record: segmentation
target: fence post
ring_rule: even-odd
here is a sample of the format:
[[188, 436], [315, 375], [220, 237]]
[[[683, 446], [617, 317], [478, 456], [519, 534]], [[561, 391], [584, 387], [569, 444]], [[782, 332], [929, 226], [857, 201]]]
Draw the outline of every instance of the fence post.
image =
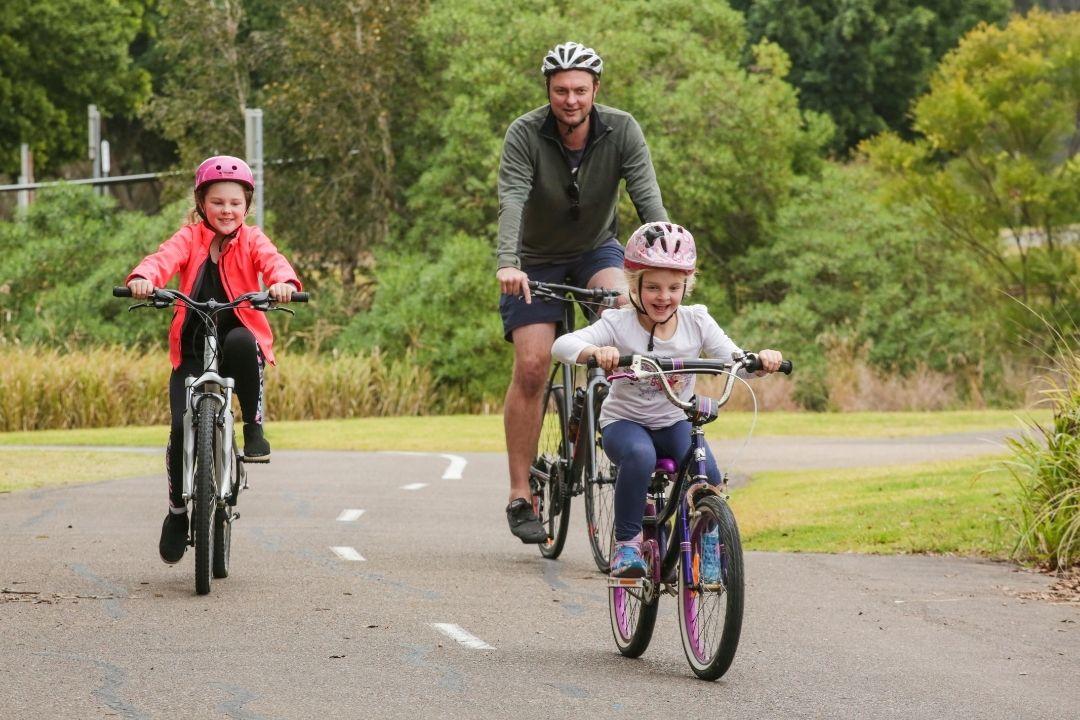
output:
[[[29, 184], [34, 182], [33, 160], [33, 156], [27, 143], [22, 143], [20, 147], [20, 167], [19, 184]], [[33, 193], [29, 190], [20, 190], [17, 194], [17, 206], [21, 209], [28, 208], [33, 199]]]
[[[101, 156], [100, 152], [101, 134], [101, 116], [95, 104], [89, 104], [88, 109], [89, 159], [91, 160], [92, 170], [92, 179], [99, 179], [101, 176]], [[99, 195], [103, 193], [104, 188], [95, 184], [94, 192]]]
[[252, 169], [255, 181], [255, 195], [256, 225], [263, 228], [264, 222], [264, 190], [265, 182], [263, 152], [263, 113], [262, 109], [246, 108], [245, 113], [245, 133], [247, 161]]

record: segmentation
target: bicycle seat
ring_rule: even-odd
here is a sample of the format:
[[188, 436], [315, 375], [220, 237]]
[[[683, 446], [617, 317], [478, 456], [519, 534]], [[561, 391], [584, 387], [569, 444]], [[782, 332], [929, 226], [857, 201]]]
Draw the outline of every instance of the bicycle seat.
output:
[[658, 458], [653, 472], [660, 472], [668, 474], [674, 474], [677, 468], [677, 464], [675, 460], [671, 458]]

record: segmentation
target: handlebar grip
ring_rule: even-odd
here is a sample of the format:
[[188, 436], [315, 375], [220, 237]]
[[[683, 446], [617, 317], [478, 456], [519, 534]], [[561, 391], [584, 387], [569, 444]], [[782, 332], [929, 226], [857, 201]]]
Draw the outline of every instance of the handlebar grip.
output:
[[619, 357], [618, 367], [628, 367], [633, 364], [634, 359], [634, 355], [623, 355]]
[[290, 302], [306, 303], [309, 302], [310, 294], [306, 292], [293, 292], [290, 298]]
[[132, 297], [132, 292], [130, 288], [125, 286], [119, 286], [113, 288], [112, 293], [114, 297], [121, 298], [128, 298]]
[[789, 376], [793, 369], [793, 365], [792, 361], [788, 360], [783, 360], [780, 365], [779, 371]]
[[594, 369], [599, 367], [595, 356], [590, 356], [586, 362], [586, 367], [589, 369]]

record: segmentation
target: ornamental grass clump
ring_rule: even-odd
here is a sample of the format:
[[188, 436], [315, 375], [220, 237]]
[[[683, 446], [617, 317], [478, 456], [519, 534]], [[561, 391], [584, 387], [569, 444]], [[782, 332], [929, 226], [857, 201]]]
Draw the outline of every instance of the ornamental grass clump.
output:
[[1006, 465], [1019, 485], [1020, 515], [1018, 522], [1019, 535], [1014, 550], [1015, 557], [1059, 571], [1080, 564], [1080, 355], [1080, 329], [1073, 327], [1070, 333], [1051, 328], [1054, 339], [1051, 374], [1052, 386], [1043, 393], [1053, 409], [1053, 420], [1048, 426], [1032, 423], [1029, 433], [1018, 439], [1008, 441], [1014, 455]]

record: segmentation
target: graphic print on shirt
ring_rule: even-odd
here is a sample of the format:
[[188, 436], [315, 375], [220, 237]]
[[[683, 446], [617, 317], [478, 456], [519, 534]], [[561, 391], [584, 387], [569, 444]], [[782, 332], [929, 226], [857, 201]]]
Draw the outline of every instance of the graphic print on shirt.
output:
[[[652, 377], [647, 381], [631, 380], [630, 383], [635, 390], [639, 398], [646, 399], [652, 399], [664, 393], [661, 377]], [[678, 374], [666, 375], [672, 390], [679, 397], [686, 387], [692, 376], [693, 375], [685, 374]]]

